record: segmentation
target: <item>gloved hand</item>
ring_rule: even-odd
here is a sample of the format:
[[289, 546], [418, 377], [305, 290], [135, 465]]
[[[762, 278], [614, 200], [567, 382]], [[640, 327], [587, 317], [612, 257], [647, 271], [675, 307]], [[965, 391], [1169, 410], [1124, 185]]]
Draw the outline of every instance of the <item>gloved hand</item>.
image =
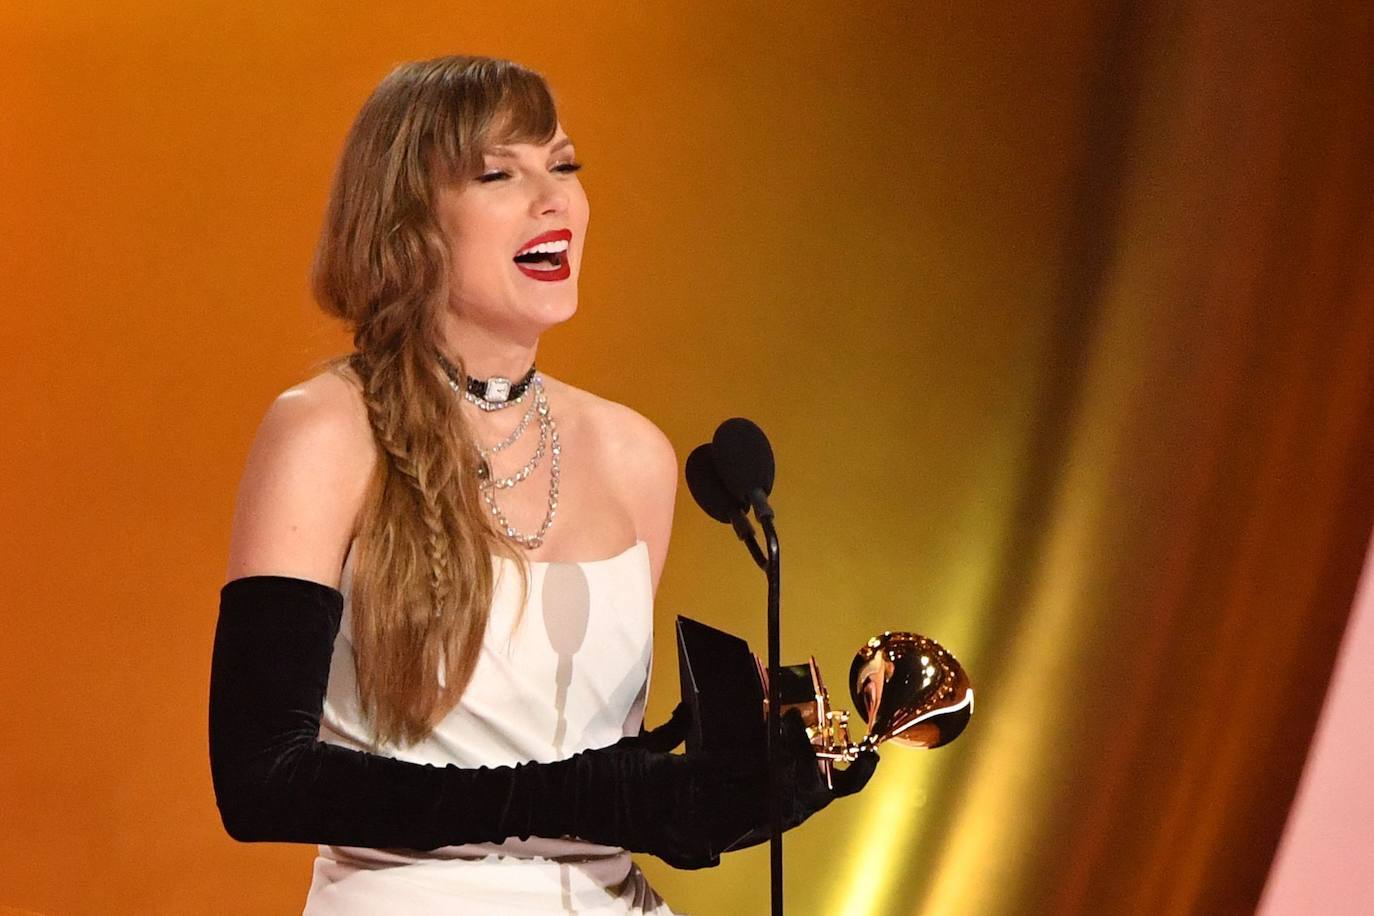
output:
[[[746, 848], [769, 839], [766, 751], [762, 746], [723, 753], [685, 755], [706, 774], [715, 797], [710, 799], [713, 825], [706, 828], [711, 836], [707, 844], [715, 851], [706, 855], [705, 864], [717, 864], [720, 850]], [[876, 751], [868, 750], [844, 770], [833, 769], [833, 789], [826, 787], [800, 715], [794, 709], [782, 717], [781, 789], [783, 831], [791, 830], [836, 799], [859, 791], [871, 777], [879, 761]], [[690, 705], [680, 701], [667, 722], [651, 730], [641, 728], [640, 734], [622, 739], [612, 747], [666, 752], [683, 742], [692, 720]], [[669, 863], [681, 868], [703, 867], [685, 863]]]
[[534, 835], [571, 835], [657, 856], [675, 868], [694, 869], [718, 865], [721, 851], [759, 815], [760, 788], [767, 777], [761, 761], [748, 756], [686, 755], [647, 749], [636, 735], [605, 748], [584, 751], [566, 760], [541, 766], [551, 783], [529, 793], [533, 797], [558, 796], [558, 803], [538, 809], [530, 826]]
[[693, 719], [690, 705], [685, 701], [680, 701], [674, 709], [667, 721], [653, 729], [647, 729], [642, 724], [639, 734], [624, 737], [615, 745], [623, 747], [640, 747], [648, 750], [666, 753], [674, 750], [685, 741]]
[[[878, 765], [877, 751], [868, 750], [845, 769], [832, 771], [833, 789], [827, 787], [819, 769], [814, 751], [799, 713], [793, 709], [781, 716], [782, 748], [780, 770], [780, 793], [782, 801], [782, 828], [784, 832], [793, 829], [830, 804], [834, 799], [856, 793], [865, 786]], [[752, 813], [756, 819], [736, 834], [740, 838], [729, 847], [731, 852], [769, 841], [770, 834], [767, 805], [768, 786], [766, 780], [760, 789], [760, 808]]]

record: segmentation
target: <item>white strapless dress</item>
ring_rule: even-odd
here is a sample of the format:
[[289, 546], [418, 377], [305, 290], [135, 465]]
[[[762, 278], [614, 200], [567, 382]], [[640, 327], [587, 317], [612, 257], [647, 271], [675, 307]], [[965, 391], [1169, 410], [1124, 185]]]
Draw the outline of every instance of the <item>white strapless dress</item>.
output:
[[[653, 594], [647, 543], [641, 540], [618, 555], [602, 560], [531, 564], [529, 603], [517, 624], [520, 577], [511, 560], [493, 556], [497, 577], [489, 623], [473, 678], [460, 701], [425, 740], [405, 748], [373, 745], [358, 705], [349, 601], [353, 555], [352, 545], [342, 571], [343, 617], [334, 648], [319, 736], [323, 741], [419, 763], [470, 767], [553, 761], [639, 733], [652, 666]], [[538, 913], [674, 915], [623, 849], [570, 838], [533, 838], [493, 844], [466, 844], [425, 851], [320, 845], [303, 916], [345, 916]]]

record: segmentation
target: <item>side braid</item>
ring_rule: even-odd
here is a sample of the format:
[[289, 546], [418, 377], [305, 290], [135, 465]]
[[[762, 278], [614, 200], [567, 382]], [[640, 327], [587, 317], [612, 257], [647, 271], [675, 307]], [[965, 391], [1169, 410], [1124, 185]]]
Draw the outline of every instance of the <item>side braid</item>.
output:
[[453, 547], [445, 517], [444, 503], [440, 496], [442, 482], [431, 480], [429, 462], [415, 460], [396, 423], [389, 405], [395, 401], [387, 398], [378, 391], [382, 383], [377, 373], [368, 375], [363, 391], [363, 398], [375, 438], [398, 473], [409, 483], [419, 505], [421, 519], [426, 529], [426, 551], [430, 566], [429, 583], [433, 615], [438, 616], [447, 605], [453, 595], [453, 575], [450, 561]]

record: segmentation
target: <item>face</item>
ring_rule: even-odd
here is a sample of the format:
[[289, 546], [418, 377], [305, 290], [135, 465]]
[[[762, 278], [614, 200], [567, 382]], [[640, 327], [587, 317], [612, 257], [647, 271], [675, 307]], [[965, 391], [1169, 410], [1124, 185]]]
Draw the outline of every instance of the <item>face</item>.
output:
[[579, 167], [572, 144], [560, 124], [547, 145], [516, 143], [485, 149], [483, 171], [479, 176], [440, 190], [436, 211], [451, 245], [450, 309], [460, 321], [526, 338], [571, 317], [577, 307], [577, 286], [589, 215], [588, 201], [576, 172]]

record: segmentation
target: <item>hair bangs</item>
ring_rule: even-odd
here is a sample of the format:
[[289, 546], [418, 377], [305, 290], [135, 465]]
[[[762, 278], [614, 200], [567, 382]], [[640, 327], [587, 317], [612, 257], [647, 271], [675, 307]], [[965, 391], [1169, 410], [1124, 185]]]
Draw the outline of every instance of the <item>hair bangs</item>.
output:
[[558, 119], [555, 101], [545, 80], [538, 73], [509, 61], [490, 61], [468, 70], [446, 86], [448, 98], [437, 121], [433, 149], [435, 157], [434, 167], [453, 181], [465, 180], [480, 174], [483, 168], [483, 151], [490, 146], [517, 143], [546, 144], [556, 135]]

